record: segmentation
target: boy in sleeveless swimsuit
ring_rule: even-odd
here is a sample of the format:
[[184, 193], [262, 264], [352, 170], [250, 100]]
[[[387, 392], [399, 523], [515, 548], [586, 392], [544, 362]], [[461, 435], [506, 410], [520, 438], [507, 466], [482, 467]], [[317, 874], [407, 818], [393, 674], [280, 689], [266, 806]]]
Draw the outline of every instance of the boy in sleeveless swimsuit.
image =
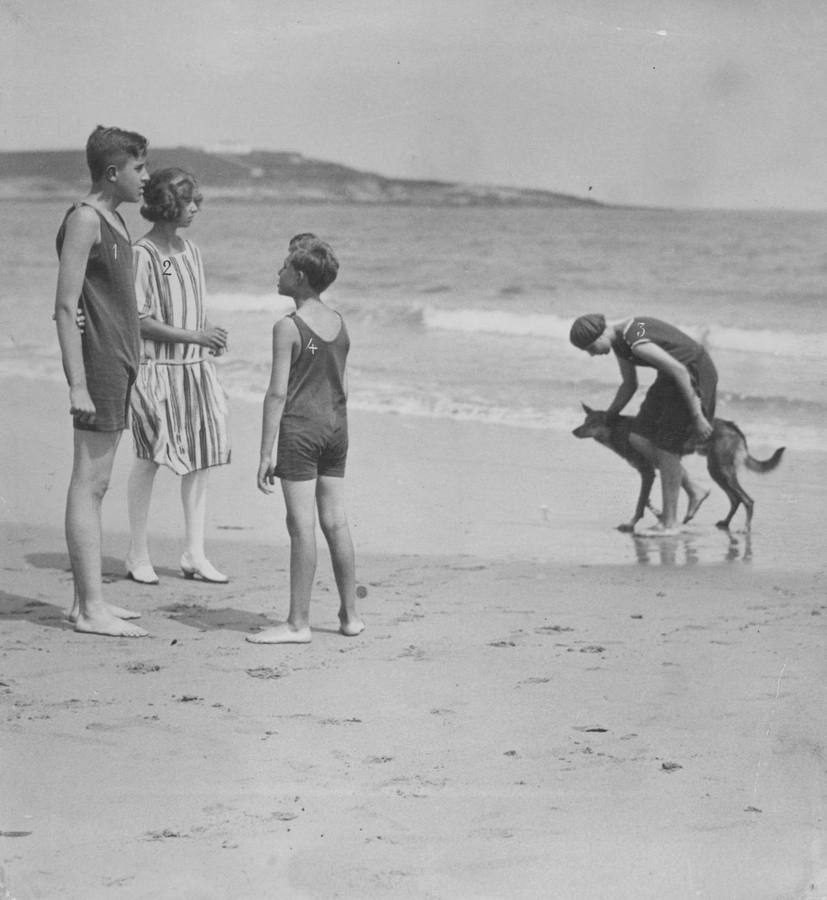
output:
[[[139, 615], [107, 603], [102, 596], [101, 549], [101, 504], [110, 479], [115, 452], [126, 424], [130, 390], [139, 366], [139, 326], [134, 291], [131, 243], [127, 229], [116, 208], [123, 202], [138, 202], [148, 175], [146, 168], [147, 139], [137, 133], [98, 126], [87, 141], [86, 154], [92, 183], [88, 196], [67, 211], [56, 238], [59, 266], [55, 305], [55, 319], [65, 375], [69, 384], [70, 412], [74, 420], [74, 447], [73, 468], [67, 497], [65, 527], [74, 580], [74, 602], [69, 617], [76, 631], [115, 636], [140, 637], [147, 633], [129, 621]], [[85, 323], [82, 335], [76, 321], [79, 307]]]
[[276, 477], [280, 479], [287, 512], [287, 526], [290, 538], [290, 608], [286, 622], [246, 638], [253, 643], [310, 643], [312, 635], [309, 625], [309, 610], [316, 565], [316, 512], [331, 555], [340, 602], [340, 633], [354, 637], [365, 628], [357, 614], [354, 549], [345, 512], [343, 482], [348, 445], [345, 366], [350, 340], [342, 317], [322, 302], [320, 295], [336, 278], [339, 264], [329, 244], [304, 235], [294, 244], [279, 274], [278, 293], [294, 298], [297, 312], [278, 320], [273, 329], [273, 351], [270, 381], [264, 400], [261, 446], [257, 482], [260, 491], [272, 494]]
[[578, 318], [571, 327], [570, 338], [572, 344], [592, 356], [614, 353], [619, 366], [622, 382], [607, 412], [609, 416], [619, 414], [638, 389], [636, 367], [655, 368], [657, 375], [647, 393], [632, 427], [631, 442], [660, 472], [662, 492], [662, 516], [659, 526], [638, 533], [650, 536], [678, 534], [677, 509], [679, 492], [682, 486], [689, 497], [688, 517], [692, 517], [710, 492], [693, 482], [681, 464], [681, 456], [694, 452], [697, 444], [708, 439], [711, 434], [716, 402], [717, 371], [705, 348], [673, 325], [649, 316], [633, 317], [610, 323], [600, 314], [588, 314]]

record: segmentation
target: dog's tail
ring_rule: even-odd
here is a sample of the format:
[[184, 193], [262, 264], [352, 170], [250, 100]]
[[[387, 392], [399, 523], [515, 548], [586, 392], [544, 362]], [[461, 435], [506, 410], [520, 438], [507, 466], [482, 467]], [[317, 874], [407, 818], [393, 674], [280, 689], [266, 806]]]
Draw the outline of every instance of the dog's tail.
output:
[[779, 463], [786, 447], [781, 447], [775, 451], [769, 459], [765, 460], [758, 460], [752, 457], [747, 450], [744, 459], [744, 463], [747, 469], [753, 472], [760, 473], [765, 473], [774, 470]]

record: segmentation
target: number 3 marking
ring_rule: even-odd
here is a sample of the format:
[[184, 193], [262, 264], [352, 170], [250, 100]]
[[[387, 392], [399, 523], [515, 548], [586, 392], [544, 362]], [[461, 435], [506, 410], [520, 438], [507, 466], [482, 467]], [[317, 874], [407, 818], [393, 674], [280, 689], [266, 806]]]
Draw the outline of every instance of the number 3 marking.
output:
[[645, 336], [645, 323], [640, 322], [638, 326], [637, 333], [637, 338], [641, 338]]

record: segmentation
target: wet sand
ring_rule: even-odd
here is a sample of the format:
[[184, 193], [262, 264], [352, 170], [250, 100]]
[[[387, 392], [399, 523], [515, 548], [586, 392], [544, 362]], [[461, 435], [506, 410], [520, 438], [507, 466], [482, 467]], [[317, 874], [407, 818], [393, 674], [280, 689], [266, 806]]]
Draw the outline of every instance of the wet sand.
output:
[[162, 472], [152, 504], [153, 559], [162, 584], [142, 587], [124, 579], [125, 493], [132, 443], [126, 434], [105, 505], [105, 570], [109, 600], [140, 610], [150, 639], [110, 639], [77, 634], [62, 620], [72, 593], [61, 523], [72, 440], [62, 385], [19, 379], [4, 382], [7, 429], [3, 439], [1, 651], [0, 885], [10, 898], [431, 898], [816, 898], [827, 896], [824, 736], [827, 730], [821, 456], [790, 452], [778, 473], [742, 479], [757, 503], [752, 537], [713, 528], [728, 506], [716, 487], [687, 535], [655, 541], [630, 538], [612, 529], [635, 505], [636, 474], [604, 449], [561, 434], [353, 412], [349, 502], [367, 630], [352, 640], [337, 634], [335, 588], [326, 551], [321, 549], [310, 646], [270, 647], [245, 643], [245, 634], [280, 621], [286, 611], [288, 549], [281, 500], [255, 491], [259, 409], [234, 405], [234, 463], [213, 473], [208, 532], [209, 555], [233, 580], [226, 587], [186, 581], [178, 569], [181, 523], [177, 478]]

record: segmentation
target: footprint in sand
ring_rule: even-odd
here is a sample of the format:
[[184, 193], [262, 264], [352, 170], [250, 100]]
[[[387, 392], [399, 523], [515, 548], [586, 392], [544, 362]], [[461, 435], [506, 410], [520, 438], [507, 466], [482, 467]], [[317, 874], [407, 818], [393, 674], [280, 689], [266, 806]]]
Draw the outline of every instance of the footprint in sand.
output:
[[247, 669], [246, 672], [251, 677], [262, 679], [277, 679], [286, 676], [288, 671], [271, 667], [259, 667], [257, 668]]
[[393, 620], [394, 624], [403, 624], [421, 619], [425, 617], [423, 613], [408, 611], [399, 616]]
[[160, 666], [158, 664], [136, 661], [138, 662], [133, 662], [126, 665], [126, 670], [132, 673], [139, 674], [143, 674], [160, 671]]

